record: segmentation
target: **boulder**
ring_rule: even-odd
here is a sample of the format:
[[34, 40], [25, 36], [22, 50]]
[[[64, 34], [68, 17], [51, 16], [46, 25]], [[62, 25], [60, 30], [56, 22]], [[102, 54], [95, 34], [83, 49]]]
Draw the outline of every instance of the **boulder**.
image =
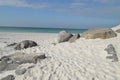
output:
[[0, 60], [0, 73], [3, 71], [13, 70], [17, 68], [20, 64], [16, 63], [13, 63], [13, 62], [10, 58], [6, 56], [7, 57], [2, 57]]
[[0, 80], [15, 80], [15, 79], [14, 75], [9, 75], [5, 77]]
[[0, 72], [4, 71], [5, 70], [12, 70], [18, 66], [18, 64], [13, 63], [11, 59], [10, 61], [10, 58], [6, 56], [5, 56], [1, 58], [0, 61]]
[[7, 63], [8, 65], [5, 69], [5, 71], [13, 70], [17, 68], [20, 64], [16, 63]]
[[42, 53], [38, 54], [30, 54], [20, 53], [16, 53], [8, 56], [3, 56], [0, 60], [0, 73], [3, 71], [13, 70], [17, 68], [19, 65], [27, 63], [37, 63], [37, 61], [41, 59], [45, 59], [46, 58], [45, 54]]
[[28, 69], [22, 68], [17, 68], [15, 71], [15, 72], [17, 75], [21, 75], [25, 73], [27, 70]]
[[112, 29], [108, 28], [93, 28], [95, 29], [91, 29], [87, 31], [83, 32], [82, 37], [88, 39], [94, 39], [98, 38], [105, 39], [116, 37], [117, 35]]
[[69, 39], [69, 41], [70, 43], [75, 42], [79, 37], [80, 39], [80, 35], [78, 34], [74, 35]]
[[118, 33], [120, 33], [120, 29], [119, 29], [115, 31]]
[[0, 61], [0, 73], [6, 69], [8, 65], [5, 61]]
[[67, 32], [68, 31], [60, 31], [58, 35], [58, 41], [59, 43], [68, 41], [73, 35], [72, 34]]
[[15, 48], [13, 49], [18, 50], [25, 49], [31, 47], [37, 46], [37, 43], [33, 41], [29, 40], [25, 40], [21, 42], [16, 44]]
[[8, 57], [13, 61], [13, 63], [23, 64], [24, 63], [36, 63], [38, 59], [45, 59], [46, 57], [44, 53], [41, 53], [37, 54], [39, 53], [35, 54], [31, 53], [33, 54], [28, 54], [19, 52], [14, 54], [13, 54]]
[[12, 44], [8, 44], [7, 47], [15, 46], [17, 43], [10, 43]]

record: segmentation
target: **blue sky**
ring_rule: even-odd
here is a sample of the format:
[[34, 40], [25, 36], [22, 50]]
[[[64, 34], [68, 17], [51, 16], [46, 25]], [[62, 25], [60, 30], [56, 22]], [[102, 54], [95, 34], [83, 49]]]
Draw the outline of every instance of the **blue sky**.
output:
[[120, 24], [120, 0], [0, 0], [0, 26], [10, 26], [35, 27], [53, 27], [58, 28], [56, 27], [71, 28], [82, 28], [101, 27], [111, 27]]

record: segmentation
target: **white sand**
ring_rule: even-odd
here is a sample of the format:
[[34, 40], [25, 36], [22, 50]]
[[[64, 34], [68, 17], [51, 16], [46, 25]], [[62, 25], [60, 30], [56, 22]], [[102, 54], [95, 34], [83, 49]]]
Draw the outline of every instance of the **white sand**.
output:
[[115, 32], [116, 30], [119, 29], [120, 29], [120, 24], [118, 25], [117, 26], [112, 28]]
[[[57, 34], [49, 33], [14, 33], [8, 32], [10, 33], [6, 32], [8, 33], [4, 32], [0, 32], [0, 57], [7, 54], [13, 53], [13, 50], [10, 48], [6, 47], [7, 45], [15, 42], [18, 43], [16, 42], [20, 42], [24, 40], [32, 40], [38, 43], [38, 45], [42, 45], [39, 47], [42, 47], [46, 45], [46, 46], [50, 44], [52, 43], [50, 42], [52, 42], [56, 39], [53, 39], [57, 37]], [[34, 49], [40, 48], [38, 47]], [[32, 49], [31, 49], [31, 50], [35, 51]], [[30, 52], [29, 50], [28, 54]]]
[[[120, 80], [120, 61], [116, 62], [110, 62], [113, 60], [107, 59], [106, 58], [107, 54], [108, 55], [106, 51], [104, 51], [108, 44], [113, 44], [114, 48], [115, 47], [119, 60], [120, 58], [120, 35], [119, 33], [117, 37], [104, 40], [102, 39], [85, 39], [81, 38], [77, 40], [75, 41], [77, 42], [71, 43], [67, 42], [54, 45], [52, 43], [56, 42], [57, 34], [49, 34], [25, 33], [27, 34], [19, 33], [0, 33], [0, 42], [20, 42], [18, 41], [29, 39], [27, 40], [32, 40], [36, 41], [39, 45], [38, 47], [29, 48], [25, 50], [21, 50], [29, 54], [43, 52], [46, 54], [47, 58], [39, 62], [32, 68], [27, 70], [27, 71], [24, 75], [20, 75], [20, 76], [15, 75], [14, 71], [7, 71], [0, 74], [0, 78], [1, 78], [9, 74], [13, 74], [17, 77], [16, 78], [15, 80]], [[23, 67], [29, 66], [32, 64], [23, 64]]]

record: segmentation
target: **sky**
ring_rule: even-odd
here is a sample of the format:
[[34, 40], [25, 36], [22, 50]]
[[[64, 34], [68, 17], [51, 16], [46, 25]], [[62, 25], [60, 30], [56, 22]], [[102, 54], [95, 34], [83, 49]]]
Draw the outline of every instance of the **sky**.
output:
[[53, 28], [84, 28], [103, 27], [112, 27], [117, 25], [120, 24], [120, 0], [0, 0], [0, 26], [7, 26], [26, 27], [39, 27], [48, 28], [46, 27]]

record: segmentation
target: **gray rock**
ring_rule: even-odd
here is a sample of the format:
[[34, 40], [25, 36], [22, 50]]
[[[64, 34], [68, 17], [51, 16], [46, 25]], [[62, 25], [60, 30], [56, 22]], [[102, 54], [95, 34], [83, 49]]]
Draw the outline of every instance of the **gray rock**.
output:
[[15, 63], [11, 63], [9, 64], [8, 65], [5, 69], [5, 71], [14, 70], [21, 64]]
[[107, 47], [106, 49], [105, 47], [105, 51], [109, 52], [107, 53], [110, 54], [116, 54], [116, 52], [114, 46], [111, 44], [110, 43]]
[[74, 35], [69, 39], [69, 41], [70, 43], [75, 42], [79, 37], [80, 39], [80, 35], [78, 34]]
[[119, 29], [115, 31], [118, 33], [120, 33], [120, 29]]
[[0, 62], [0, 73], [3, 71], [13, 70], [17, 68], [20, 64], [16, 63], [13, 63], [13, 61], [9, 59], [10, 60], [5, 60], [3, 57], [2, 60]]
[[37, 60], [40, 59], [45, 59], [46, 58], [45, 54], [42, 53], [38, 54], [30, 54], [20, 53], [16, 53], [11, 55], [10, 54], [10, 59], [13, 60], [14, 63], [22, 64], [25, 63], [37, 63]]
[[45, 59], [46, 58], [45, 54], [41, 54], [43, 55], [35, 56], [34, 55], [33, 59], [35, 62], [36, 64], [37, 62], [37, 61], [41, 59]]
[[7, 56], [4, 56], [0, 58], [0, 61], [9, 61], [11, 59]]
[[93, 28], [95, 29], [91, 29], [87, 31], [85, 31], [82, 35], [82, 37], [88, 39], [94, 39], [98, 38], [105, 39], [116, 37], [117, 35], [112, 29], [108, 28]]
[[0, 64], [0, 73], [3, 71], [13, 70], [17, 68], [19, 65], [27, 63], [37, 63], [37, 61], [41, 59], [45, 59], [46, 58], [45, 54], [41, 53], [42, 54], [30, 54], [20, 53], [17, 53], [7, 56], [1, 58], [0, 61], [1, 59]]
[[58, 41], [59, 43], [68, 41], [73, 35], [72, 34], [67, 32], [68, 31], [60, 31], [58, 35]]
[[17, 64], [12, 63], [12, 61], [9, 57], [5, 56], [3, 56], [0, 60], [1, 60], [0, 63], [0, 72], [4, 71], [5, 70], [12, 70], [18, 66]]
[[5, 61], [0, 61], [0, 73], [6, 69], [8, 65]]
[[28, 69], [22, 68], [17, 68], [15, 71], [15, 72], [17, 75], [21, 75], [25, 73], [27, 70]]
[[112, 62], [117, 62], [118, 60], [117, 54], [113, 54], [112, 56], [108, 56], [105, 58], [110, 59], [112, 59]]
[[17, 44], [16, 45], [14, 49], [17, 50], [25, 49], [31, 47], [37, 46], [37, 43], [33, 41], [29, 40], [25, 40]]
[[118, 61], [118, 57], [117, 54], [113, 54], [113, 62], [117, 62]]
[[107, 47], [106, 49], [105, 47], [105, 51], [107, 51], [108, 55], [111, 55], [106, 57], [108, 59], [112, 59], [112, 62], [117, 62], [118, 61], [118, 57], [115, 49], [113, 45], [111, 44], [110, 43]]
[[17, 43], [10, 43], [12, 44], [8, 44], [7, 47], [15, 46]]
[[52, 43], [52, 45], [56, 45], [56, 43]]
[[0, 80], [15, 80], [15, 79], [14, 75], [9, 75], [5, 77]]
[[105, 58], [109, 59], [113, 59], [113, 56], [108, 56]]

